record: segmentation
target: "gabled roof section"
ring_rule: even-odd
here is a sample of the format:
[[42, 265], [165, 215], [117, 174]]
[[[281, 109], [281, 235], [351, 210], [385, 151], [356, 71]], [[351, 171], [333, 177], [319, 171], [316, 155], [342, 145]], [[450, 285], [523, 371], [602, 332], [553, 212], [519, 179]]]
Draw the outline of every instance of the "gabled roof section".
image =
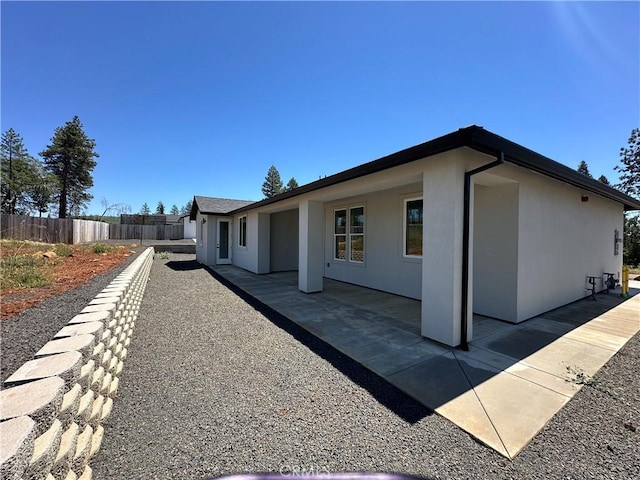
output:
[[255, 203], [254, 201], [228, 199], [200, 196], [194, 196], [194, 197], [190, 214], [190, 219], [195, 220], [198, 211], [203, 214], [211, 214], [226, 215], [230, 212]]
[[227, 213], [238, 213], [293, 197], [388, 169], [461, 147], [468, 147], [489, 155], [498, 156], [502, 151], [507, 162], [525, 168], [623, 204], [625, 210], [640, 210], [640, 201], [598, 181], [590, 178], [562, 164], [497, 135], [479, 126], [473, 125], [412, 147], [324, 178], [261, 201], [247, 204]]

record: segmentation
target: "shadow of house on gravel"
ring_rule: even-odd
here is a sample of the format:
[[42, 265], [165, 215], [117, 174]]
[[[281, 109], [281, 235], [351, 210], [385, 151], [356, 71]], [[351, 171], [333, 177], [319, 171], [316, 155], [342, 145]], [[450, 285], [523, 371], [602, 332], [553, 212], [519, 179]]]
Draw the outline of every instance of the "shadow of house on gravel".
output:
[[[291, 335], [298, 341], [329, 363], [352, 381], [365, 389], [381, 404], [408, 423], [415, 423], [434, 412], [409, 396], [387, 381], [289, 319], [262, 302], [253, 297], [208, 267], [198, 264], [198, 268], [205, 268], [209, 274], [274, 324]], [[184, 268], [172, 265], [170, 268], [189, 270], [191, 266], [185, 265]], [[196, 261], [183, 262], [190, 264]]]
[[189, 271], [198, 270], [204, 267], [194, 259], [195, 260], [175, 261], [173, 260], [166, 263], [165, 265], [175, 271]]
[[268, 319], [272, 323], [289, 334], [316, 354], [325, 360], [355, 383], [366, 390], [381, 404], [408, 423], [415, 423], [434, 412], [409, 396], [387, 381], [300, 326], [262, 302], [253, 297], [211, 269], [199, 263], [194, 260], [171, 260], [164, 265], [175, 271], [192, 271], [201, 269], [205, 270], [215, 279]]

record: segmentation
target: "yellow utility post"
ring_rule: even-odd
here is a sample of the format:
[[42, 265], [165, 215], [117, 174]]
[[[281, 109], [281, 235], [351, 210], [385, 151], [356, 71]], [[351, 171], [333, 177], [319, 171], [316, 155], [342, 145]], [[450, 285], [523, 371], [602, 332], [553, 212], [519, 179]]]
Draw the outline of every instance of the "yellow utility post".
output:
[[629, 289], [629, 267], [625, 265], [622, 268], [621, 290], [621, 296], [625, 298], [628, 297]]

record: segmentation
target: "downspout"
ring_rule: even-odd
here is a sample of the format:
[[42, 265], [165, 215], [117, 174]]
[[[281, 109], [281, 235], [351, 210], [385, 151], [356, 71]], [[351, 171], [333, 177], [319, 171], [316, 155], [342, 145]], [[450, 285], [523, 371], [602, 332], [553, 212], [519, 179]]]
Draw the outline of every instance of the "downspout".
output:
[[469, 255], [470, 233], [470, 217], [471, 195], [471, 177], [476, 174], [480, 173], [500, 165], [504, 163], [504, 152], [500, 151], [497, 161], [495, 161], [472, 170], [465, 172], [464, 183], [464, 202], [463, 225], [463, 245], [462, 268], [462, 287], [461, 310], [461, 343], [458, 347], [465, 351], [469, 351], [467, 338], [468, 328], [467, 318], [469, 289], [468, 285], [469, 281]]

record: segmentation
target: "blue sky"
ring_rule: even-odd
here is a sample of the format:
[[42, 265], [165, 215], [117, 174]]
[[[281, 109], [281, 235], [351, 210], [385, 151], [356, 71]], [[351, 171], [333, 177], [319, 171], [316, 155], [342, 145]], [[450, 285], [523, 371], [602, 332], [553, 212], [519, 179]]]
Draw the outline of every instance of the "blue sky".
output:
[[475, 123], [573, 168], [584, 159], [596, 177], [603, 174], [617, 181], [613, 168], [632, 129], [640, 126], [640, 6], [639, 2], [603, 3], [553, 2], [404, 2], [1, 2], [1, 131], [13, 127], [34, 156], [48, 145], [55, 129], [78, 114], [88, 136], [96, 140], [99, 155], [88, 213], [102, 213], [101, 201], [129, 204], [136, 213], [145, 201], [154, 209], [158, 201], [180, 207], [195, 195], [259, 200], [266, 171], [273, 163], [285, 181], [294, 176], [301, 185]]

